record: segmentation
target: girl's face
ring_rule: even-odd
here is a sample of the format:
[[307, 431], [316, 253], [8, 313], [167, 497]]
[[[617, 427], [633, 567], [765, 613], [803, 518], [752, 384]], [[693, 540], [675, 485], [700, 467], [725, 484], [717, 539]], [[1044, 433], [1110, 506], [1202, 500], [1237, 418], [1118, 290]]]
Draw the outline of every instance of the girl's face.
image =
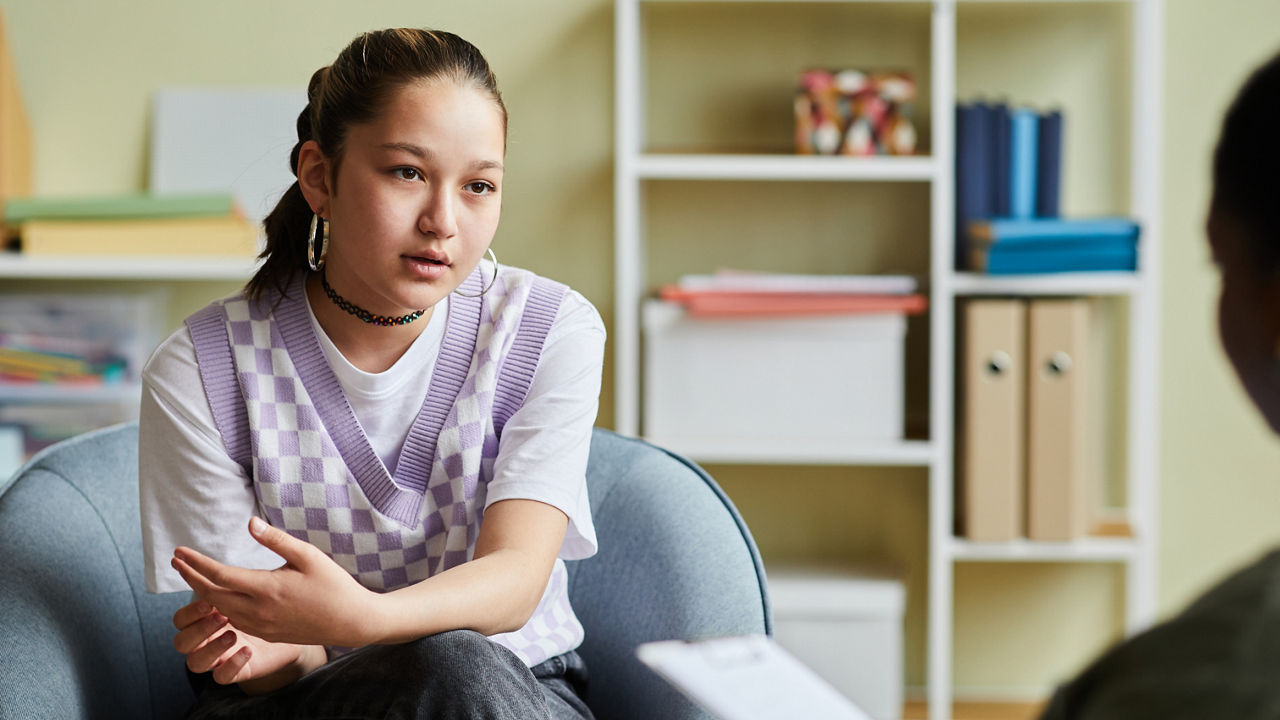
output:
[[1227, 356], [1250, 398], [1275, 432], [1280, 433], [1280, 303], [1280, 278], [1259, 267], [1247, 249], [1245, 231], [1239, 221], [1217, 203], [1213, 202], [1208, 221], [1208, 236], [1214, 260], [1221, 272], [1221, 289], [1218, 307], [1218, 322], [1220, 338]]
[[460, 285], [477, 266], [496, 232], [500, 215], [505, 135], [501, 113], [495, 102], [483, 92], [442, 78], [411, 83], [394, 92], [375, 121], [349, 127], [345, 150], [327, 202], [331, 235], [325, 270], [331, 286], [350, 301], [378, 315], [400, 315], [434, 305]]

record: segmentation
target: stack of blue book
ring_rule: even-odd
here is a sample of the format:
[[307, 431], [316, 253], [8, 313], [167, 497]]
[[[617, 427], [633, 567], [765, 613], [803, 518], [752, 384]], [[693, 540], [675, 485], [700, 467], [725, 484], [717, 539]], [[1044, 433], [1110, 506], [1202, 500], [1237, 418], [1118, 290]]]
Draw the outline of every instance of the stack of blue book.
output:
[[956, 268], [998, 274], [1092, 271], [1132, 271], [1136, 269], [1138, 225], [1125, 218], [1065, 219], [1060, 217], [1063, 116], [1060, 111], [1040, 113], [1028, 108], [981, 102], [956, 106]]
[[968, 234], [969, 246], [968, 268], [972, 270], [992, 274], [1024, 274], [1062, 272], [1133, 271], [1137, 268], [1138, 224], [1126, 218], [1067, 219], [1050, 218], [997, 219], [970, 222]]

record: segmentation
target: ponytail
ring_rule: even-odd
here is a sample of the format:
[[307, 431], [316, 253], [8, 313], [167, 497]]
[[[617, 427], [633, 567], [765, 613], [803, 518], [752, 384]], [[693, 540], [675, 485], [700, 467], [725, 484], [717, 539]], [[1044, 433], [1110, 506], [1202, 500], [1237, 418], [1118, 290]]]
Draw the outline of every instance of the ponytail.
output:
[[307, 268], [307, 246], [312, 210], [302, 193], [297, 179], [299, 154], [302, 145], [312, 139], [313, 111], [328, 68], [324, 67], [314, 73], [308, 86], [308, 103], [298, 116], [296, 123], [298, 141], [290, 152], [289, 165], [295, 179], [263, 222], [266, 237], [265, 248], [258, 257], [264, 261], [246, 285], [246, 296], [252, 300], [257, 300], [273, 289], [283, 295], [296, 274]]

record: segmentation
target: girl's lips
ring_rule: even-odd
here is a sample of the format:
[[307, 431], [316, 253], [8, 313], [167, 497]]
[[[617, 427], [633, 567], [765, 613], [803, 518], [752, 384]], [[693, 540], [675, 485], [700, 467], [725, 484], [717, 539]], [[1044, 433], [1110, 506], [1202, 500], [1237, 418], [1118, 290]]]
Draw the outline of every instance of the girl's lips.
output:
[[451, 259], [448, 254], [440, 250], [427, 249], [426, 251], [412, 255], [405, 255], [415, 260], [445, 265], [451, 265]]
[[434, 261], [430, 258], [419, 256], [402, 256], [406, 263], [414, 274], [424, 279], [434, 279], [443, 276], [450, 267], [450, 265], [444, 262]]

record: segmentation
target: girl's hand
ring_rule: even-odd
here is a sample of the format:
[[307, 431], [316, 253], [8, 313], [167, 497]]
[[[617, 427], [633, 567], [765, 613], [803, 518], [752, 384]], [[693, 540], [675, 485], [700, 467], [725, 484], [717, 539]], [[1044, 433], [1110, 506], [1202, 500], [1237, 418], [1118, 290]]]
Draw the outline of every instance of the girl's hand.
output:
[[186, 665], [194, 673], [212, 672], [212, 678], [219, 684], [241, 683], [242, 689], [251, 694], [271, 691], [288, 684], [325, 660], [323, 649], [284, 643], [271, 643], [232, 629], [227, 618], [203, 600], [198, 600], [179, 609], [172, 619], [178, 631], [173, 640], [174, 648], [187, 657]]
[[275, 643], [359, 647], [374, 643], [378, 638], [371, 612], [378, 596], [362, 586], [349, 574], [315, 546], [295, 538], [255, 517], [249, 523], [250, 534], [261, 544], [281, 556], [286, 563], [273, 571], [253, 570], [225, 565], [189, 548], [181, 547], [175, 550], [172, 565], [200, 598], [216, 609], [234, 628], [257, 638]]

